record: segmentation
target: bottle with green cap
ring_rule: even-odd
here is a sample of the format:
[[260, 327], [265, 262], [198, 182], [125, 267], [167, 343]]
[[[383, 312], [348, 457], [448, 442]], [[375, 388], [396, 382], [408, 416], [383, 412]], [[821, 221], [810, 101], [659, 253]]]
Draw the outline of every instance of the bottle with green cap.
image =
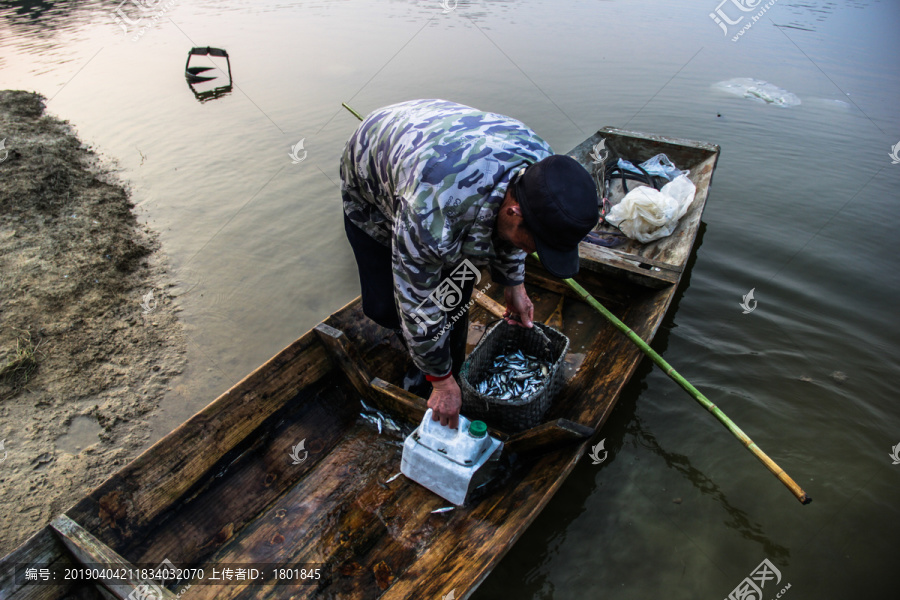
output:
[[486, 424], [482, 421], [478, 420], [474, 420], [469, 424], [468, 432], [471, 437], [478, 438], [482, 438], [486, 435], [487, 429]]
[[415, 431], [406, 438], [401, 460], [401, 473], [456, 505], [462, 505], [470, 492], [491, 479], [502, 452], [503, 443], [488, 434], [486, 424], [482, 421], [470, 421], [460, 414], [458, 428], [452, 429], [432, 419], [433, 411], [429, 408]]

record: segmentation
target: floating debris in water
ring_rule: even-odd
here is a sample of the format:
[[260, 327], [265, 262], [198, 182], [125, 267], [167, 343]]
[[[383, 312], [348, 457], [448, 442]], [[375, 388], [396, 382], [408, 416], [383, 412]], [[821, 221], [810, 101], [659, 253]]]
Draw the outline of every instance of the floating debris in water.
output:
[[479, 393], [503, 399], [518, 398], [526, 397], [540, 390], [544, 384], [550, 372], [550, 363], [531, 355], [525, 354], [520, 350], [515, 352], [497, 356], [494, 360], [493, 366], [487, 369], [489, 376], [474, 386]]
[[835, 371], [831, 374], [831, 378], [837, 383], [841, 384], [848, 380], [848, 376], [843, 372], [839, 371]]
[[432, 511], [431, 510], [431, 514], [435, 514], [447, 512], [454, 510], [455, 510], [456, 506], [447, 506], [449, 507], [444, 507], [436, 509]]
[[735, 78], [716, 83], [713, 87], [719, 90], [761, 103], [785, 107], [800, 105], [801, 101], [799, 97], [792, 93], [766, 81], [750, 78]]
[[397, 473], [388, 479], [387, 479], [385, 483], [390, 483], [398, 478], [401, 474], [399, 471], [398, 473]]

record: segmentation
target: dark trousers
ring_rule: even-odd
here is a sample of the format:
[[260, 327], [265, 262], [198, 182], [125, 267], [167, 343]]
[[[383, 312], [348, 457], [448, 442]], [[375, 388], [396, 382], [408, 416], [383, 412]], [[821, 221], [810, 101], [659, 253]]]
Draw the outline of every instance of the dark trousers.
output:
[[[394, 299], [395, 286], [393, 278], [391, 249], [379, 243], [358, 227], [344, 213], [344, 223], [346, 234], [354, 253], [358, 268], [364, 314], [381, 326], [396, 331], [401, 342], [406, 345], [405, 341], [400, 331], [401, 326], [399, 312]], [[452, 326], [450, 332], [450, 347], [453, 375], [458, 377], [460, 368], [464, 362], [468, 329], [468, 310], [463, 310], [462, 314]], [[474, 287], [474, 280], [470, 280], [463, 290], [462, 306], [469, 303]], [[453, 269], [446, 269], [441, 276], [448, 277]], [[448, 318], [456, 313], [454, 311], [447, 314]]]

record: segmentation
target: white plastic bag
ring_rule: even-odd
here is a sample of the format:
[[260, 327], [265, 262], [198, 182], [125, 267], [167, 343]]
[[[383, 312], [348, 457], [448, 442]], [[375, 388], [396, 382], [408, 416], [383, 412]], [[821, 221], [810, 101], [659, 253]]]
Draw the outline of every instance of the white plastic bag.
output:
[[[689, 175], [689, 172], [683, 172], [675, 166], [665, 154], [658, 154], [639, 165], [649, 174], [664, 177], [666, 180], [671, 181], [681, 174]], [[620, 158], [618, 161], [618, 166], [635, 174], [639, 174], [642, 172], [630, 162]]]
[[668, 236], [674, 231], [680, 218], [686, 213], [694, 198], [696, 187], [685, 175], [680, 175], [659, 190], [644, 186], [633, 189], [617, 204], [611, 209], [605, 220], [619, 228], [626, 236], [644, 243]]

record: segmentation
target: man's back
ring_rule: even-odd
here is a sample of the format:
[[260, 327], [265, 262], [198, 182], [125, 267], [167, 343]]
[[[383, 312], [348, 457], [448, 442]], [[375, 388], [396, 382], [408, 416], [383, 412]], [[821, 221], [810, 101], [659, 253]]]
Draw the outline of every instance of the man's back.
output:
[[495, 216], [512, 172], [552, 154], [549, 145], [521, 122], [511, 118], [443, 100], [414, 100], [382, 108], [368, 116], [347, 143], [341, 163], [342, 191], [348, 192], [344, 209], [351, 221], [381, 243], [390, 245], [393, 226], [398, 209], [413, 216], [414, 228], [420, 231], [423, 243], [450, 253], [464, 251], [463, 243], [475, 221]]

